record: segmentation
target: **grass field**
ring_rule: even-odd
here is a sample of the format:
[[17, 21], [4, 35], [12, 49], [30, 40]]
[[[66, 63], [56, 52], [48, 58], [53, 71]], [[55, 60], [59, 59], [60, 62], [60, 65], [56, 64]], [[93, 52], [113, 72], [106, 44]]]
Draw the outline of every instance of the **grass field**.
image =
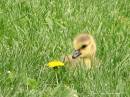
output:
[[[130, 0], [0, 0], [0, 97], [77, 97], [76, 94], [80, 97], [130, 97]], [[74, 71], [61, 68], [55, 71], [47, 67], [47, 63], [52, 60], [59, 60], [64, 55], [71, 54], [73, 50], [72, 43], [74, 36], [81, 32], [88, 32], [94, 36], [97, 44], [97, 53], [96, 57], [102, 61], [100, 68], [89, 71], [84, 71], [80, 69]]]

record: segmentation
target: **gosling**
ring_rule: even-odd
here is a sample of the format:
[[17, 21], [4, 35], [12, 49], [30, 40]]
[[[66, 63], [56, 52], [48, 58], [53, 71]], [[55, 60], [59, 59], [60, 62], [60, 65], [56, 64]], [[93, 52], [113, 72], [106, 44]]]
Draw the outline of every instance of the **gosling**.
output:
[[96, 44], [94, 39], [92, 35], [84, 33], [81, 34], [75, 37], [73, 43], [74, 51], [72, 55], [66, 56], [65, 55], [64, 61], [66, 62], [75, 63], [79, 61], [84, 63], [87, 68], [90, 69], [92, 66], [94, 62], [96, 53]]

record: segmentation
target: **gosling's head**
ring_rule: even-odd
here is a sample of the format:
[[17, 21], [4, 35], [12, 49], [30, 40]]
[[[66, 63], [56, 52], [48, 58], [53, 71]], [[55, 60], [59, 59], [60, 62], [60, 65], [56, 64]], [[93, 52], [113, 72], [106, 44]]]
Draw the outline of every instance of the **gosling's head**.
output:
[[73, 42], [74, 48], [75, 50], [72, 56], [73, 59], [80, 57], [83, 58], [91, 58], [95, 56], [96, 50], [96, 44], [93, 37], [91, 35], [84, 33], [82, 34], [81, 34], [75, 37], [74, 41]]

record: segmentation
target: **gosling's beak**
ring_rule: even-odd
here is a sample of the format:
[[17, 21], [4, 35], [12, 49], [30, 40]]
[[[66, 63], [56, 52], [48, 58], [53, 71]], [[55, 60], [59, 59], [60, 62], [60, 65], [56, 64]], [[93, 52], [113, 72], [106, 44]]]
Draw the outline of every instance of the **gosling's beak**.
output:
[[74, 59], [81, 55], [80, 50], [75, 50], [73, 53], [72, 58]]

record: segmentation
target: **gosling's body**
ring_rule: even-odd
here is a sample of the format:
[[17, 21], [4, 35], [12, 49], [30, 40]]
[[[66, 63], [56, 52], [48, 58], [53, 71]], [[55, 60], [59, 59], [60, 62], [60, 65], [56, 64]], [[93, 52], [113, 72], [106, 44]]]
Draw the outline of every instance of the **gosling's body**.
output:
[[93, 37], [92, 36], [92, 35], [84, 33], [82, 34], [81, 34], [75, 37], [73, 42], [73, 46], [75, 50], [72, 56], [70, 55], [65, 57], [65, 61], [68, 62], [75, 64], [76, 62], [80, 63], [78, 62], [82, 62], [84, 63], [86, 67], [90, 69], [92, 66], [95, 59], [96, 51], [96, 43]]

